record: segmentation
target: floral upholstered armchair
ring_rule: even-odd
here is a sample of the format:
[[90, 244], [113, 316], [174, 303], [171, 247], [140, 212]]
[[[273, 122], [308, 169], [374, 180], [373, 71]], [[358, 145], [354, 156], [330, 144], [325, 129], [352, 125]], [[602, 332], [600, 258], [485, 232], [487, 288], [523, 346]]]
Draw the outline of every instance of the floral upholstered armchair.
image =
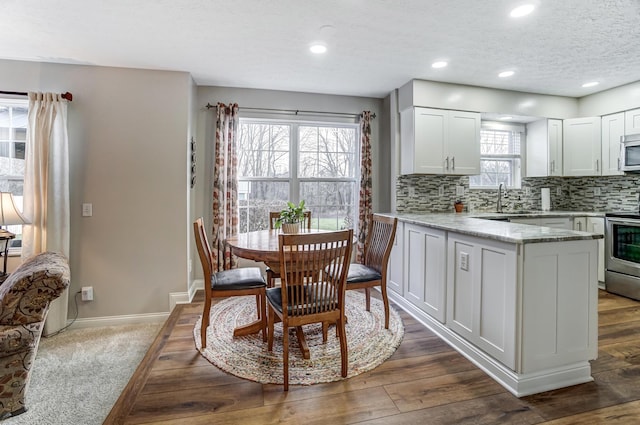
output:
[[69, 284], [70, 274], [67, 258], [62, 255], [52, 252], [44, 252], [27, 259], [0, 285], [0, 420], [25, 412], [25, 397], [30, 377], [30, 369], [34, 361], [50, 302], [57, 298]]

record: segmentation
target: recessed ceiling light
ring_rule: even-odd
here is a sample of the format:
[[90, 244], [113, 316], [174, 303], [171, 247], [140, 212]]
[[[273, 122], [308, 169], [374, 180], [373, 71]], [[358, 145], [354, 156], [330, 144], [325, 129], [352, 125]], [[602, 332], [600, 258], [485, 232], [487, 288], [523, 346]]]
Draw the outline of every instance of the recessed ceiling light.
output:
[[591, 87], [595, 86], [599, 84], [599, 82], [595, 81], [591, 81], [593, 82], [588, 82], [583, 84], [582, 87], [585, 88]]
[[322, 54], [326, 52], [328, 50], [327, 49], [326, 45], [319, 43], [315, 43], [310, 46], [310, 51], [315, 54]]
[[445, 61], [436, 61], [438, 62], [434, 62], [432, 65], [433, 68], [443, 68], [447, 66], [449, 64]]
[[533, 4], [524, 4], [515, 8], [510, 12], [510, 16], [516, 18], [525, 16], [529, 14], [535, 9], [535, 5]]
[[498, 74], [499, 77], [502, 78], [510, 77], [510, 76], [514, 75], [514, 71], [503, 71]]

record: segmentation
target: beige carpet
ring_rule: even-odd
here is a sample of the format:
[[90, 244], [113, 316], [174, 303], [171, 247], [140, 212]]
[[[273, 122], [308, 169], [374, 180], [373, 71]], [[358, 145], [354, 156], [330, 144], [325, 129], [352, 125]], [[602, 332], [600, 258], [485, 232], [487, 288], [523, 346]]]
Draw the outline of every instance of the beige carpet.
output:
[[151, 324], [127, 325], [68, 330], [54, 337], [41, 339], [36, 359], [33, 366], [31, 379], [26, 398], [27, 410], [24, 414], [2, 421], [1, 425], [87, 425], [101, 425], [147, 351], [163, 323]]
[[[210, 323], [215, 324], [207, 329], [207, 346], [203, 351], [200, 337], [201, 319], [194, 325], [194, 338], [196, 346], [204, 357], [221, 369], [239, 377], [263, 383], [274, 383], [279, 384], [283, 382], [282, 341], [282, 323], [277, 323], [274, 328], [274, 348], [272, 352], [267, 351], [267, 344], [263, 342], [261, 334], [237, 338], [232, 337], [234, 328], [256, 318], [255, 296], [227, 298], [214, 305], [211, 310]], [[384, 329], [384, 309], [381, 300], [371, 297], [371, 312], [365, 311], [364, 295], [358, 291], [347, 291], [345, 312], [348, 319], [346, 327], [349, 366], [348, 367], [348, 378], [375, 368], [392, 355], [400, 344], [404, 334], [403, 322], [397, 312], [392, 308], [390, 312], [390, 322], [389, 329]], [[341, 380], [340, 346], [334, 327], [330, 328], [329, 337], [326, 345], [322, 340], [322, 327], [319, 323], [304, 326], [304, 331], [311, 354], [310, 360], [303, 360], [296, 337], [290, 338], [289, 383], [304, 385]]]

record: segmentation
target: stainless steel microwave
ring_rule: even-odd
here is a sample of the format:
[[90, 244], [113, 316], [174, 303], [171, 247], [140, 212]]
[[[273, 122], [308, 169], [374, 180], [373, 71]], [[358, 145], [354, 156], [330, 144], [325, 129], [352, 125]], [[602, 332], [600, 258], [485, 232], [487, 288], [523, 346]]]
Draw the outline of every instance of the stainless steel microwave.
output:
[[621, 136], [621, 153], [620, 158], [621, 164], [620, 171], [631, 172], [640, 172], [640, 134]]

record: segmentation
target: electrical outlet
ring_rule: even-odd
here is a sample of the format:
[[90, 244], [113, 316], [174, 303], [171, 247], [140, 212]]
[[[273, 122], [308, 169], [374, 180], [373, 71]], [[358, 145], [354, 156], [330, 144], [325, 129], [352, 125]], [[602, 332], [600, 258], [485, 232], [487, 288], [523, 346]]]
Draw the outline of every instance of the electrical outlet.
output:
[[593, 190], [594, 196], [600, 196], [601, 194], [601, 188], [599, 187], [594, 187]]
[[81, 288], [82, 300], [85, 301], [93, 301], [93, 287], [91, 286], [87, 286], [89, 287], [83, 287]]
[[415, 187], [411, 186], [409, 187], [408, 188], [408, 196], [411, 197], [415, 197]]
[[563, 188], [559, 187], [557, 189], [557, 196], [562, 196], [562, 189]]
[[456, 187], [456, 196], [464, 196], [464, 186], [458, 185]]
[[524, 191], [525, 196], [530, 196], [530, 188], [529, 186], [525, 186]]
[[440, 185], [442, 186], [439, 186], [438, 193], [439, 196], [444, 196], [444, 191], [445, 193], [444, 186]]
[[466, 271], [468, 271], [469, 267], [469, 254], [465, 252], [461, 252], [460, 255], [460, 269]]
[[83, 203], [82, 206], [82, 216], [85, 217], [91, 217], [92, 215], [92, 204], [90, 203]]

